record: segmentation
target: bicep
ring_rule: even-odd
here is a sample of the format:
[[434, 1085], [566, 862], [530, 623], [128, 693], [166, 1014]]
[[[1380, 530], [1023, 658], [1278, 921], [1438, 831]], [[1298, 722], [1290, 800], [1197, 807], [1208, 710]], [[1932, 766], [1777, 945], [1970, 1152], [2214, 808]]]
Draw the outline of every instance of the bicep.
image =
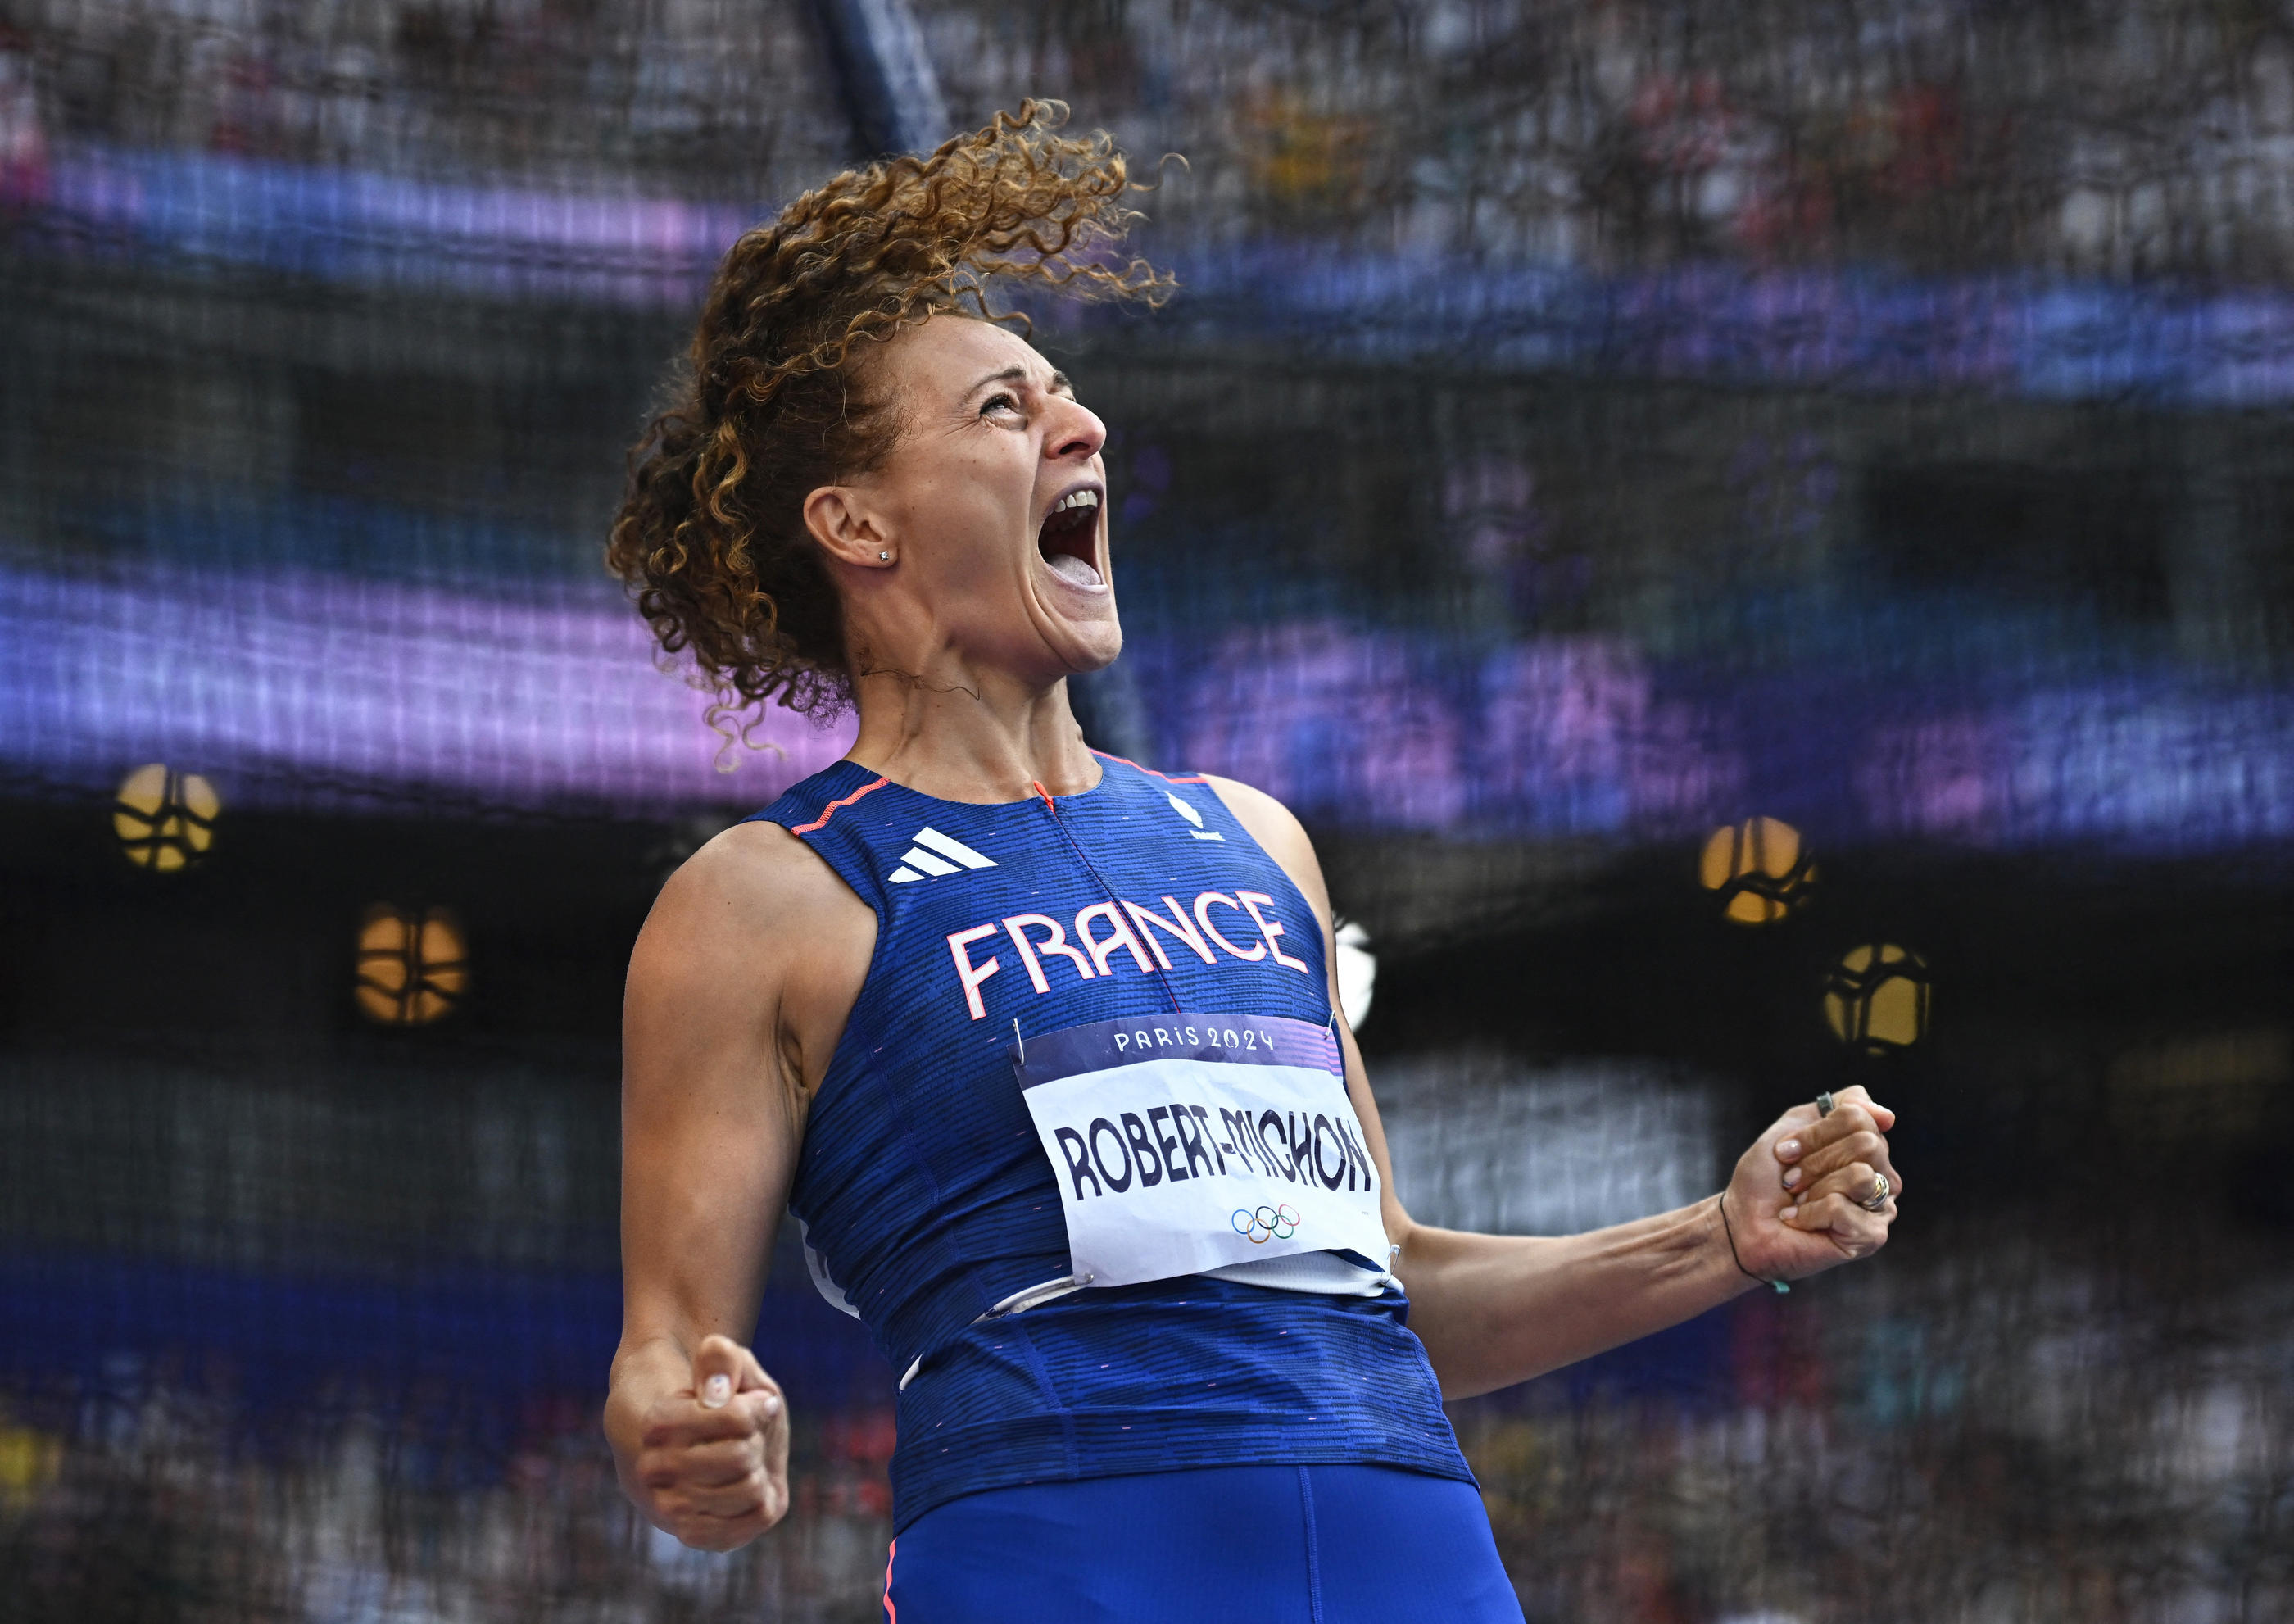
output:
[[665, 1335], [689, 1347], [712, 1332], [750, 1342], [778, 1215], [786, 1204], [801, 1131], [799, 1094], [785, 1073], [777, 1041], [781, 988], [770, 954], [738, 951], [737, 905], [689, 885], [683, 895], [665, 892], [633, 951], [625, 1001], [622, 1106], [622, 1245], [627, 1337]]

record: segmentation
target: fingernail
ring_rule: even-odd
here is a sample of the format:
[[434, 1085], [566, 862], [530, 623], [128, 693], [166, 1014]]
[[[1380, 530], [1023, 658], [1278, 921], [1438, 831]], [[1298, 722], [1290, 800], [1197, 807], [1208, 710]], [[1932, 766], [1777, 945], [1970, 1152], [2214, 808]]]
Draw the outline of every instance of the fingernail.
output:
[[1781, 1183], [1789, 1190], [1796, 1186], [1802, 1171], [1794, 1166], [1786, 1170], [1782, 1176]]
[[770, 1416], [777, 1414], [780, 1408], [780, 1400], [777, 1395], [769, 1393], [764, 1396], [760, 1407], [764, 1416]]
[[712, 1375], [704, 1383], [700, 1401], [704, 1408], [714, 1409], [724, 1406], [730, 1399], [732, 1389], [730, 1378], [724, 1374]]
[[1796, 1219], [1798, 1209], [1797, 1205], [1785, 1207], [1779, 1213], [1779, 1218], [1783, 1222], [1791, 1223]]
[[1795, 1157], [1802, 1153], [1802, 1146], [1800, 1141], [1795, 1138], [1781, 1141], [1777, 1147], [1777, 1154], [1780, 1156], [1787, 1158]]

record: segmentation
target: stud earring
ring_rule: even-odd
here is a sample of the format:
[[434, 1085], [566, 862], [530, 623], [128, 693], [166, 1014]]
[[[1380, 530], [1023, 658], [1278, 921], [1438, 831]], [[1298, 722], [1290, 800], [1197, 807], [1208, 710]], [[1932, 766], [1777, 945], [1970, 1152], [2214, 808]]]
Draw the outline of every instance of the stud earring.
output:
[[889, 561], [891, 556], [889, 551], [880, 551], [878, 555], [880, 561]]

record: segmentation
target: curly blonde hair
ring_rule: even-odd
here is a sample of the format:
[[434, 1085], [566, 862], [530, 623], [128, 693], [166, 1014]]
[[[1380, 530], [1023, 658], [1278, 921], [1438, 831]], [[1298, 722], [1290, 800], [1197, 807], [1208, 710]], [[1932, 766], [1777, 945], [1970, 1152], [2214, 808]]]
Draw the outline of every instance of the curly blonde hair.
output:
[[1136, 215], [1123, 200], [1140, 186], [1105, 133], [1063, 138], [1064, 104], [1034, 100], [923, 157], [901, 157], [840, 175], [741, 237], [714, 274], [671, 404], [654, 419], [631, 453], [628, 485], [605, 553], [671, 658], [690, 650], [702, 684], [717, 691], [712, 723], [774, 701], [818, 721], [845, 707], [851, 699], [839, 597], [801, 516], [810, 491], [883, 467], [900, 428], [887, 391], [874, 386], [866, 347], [940, 313], [1013, 319], [990, 306], [990, 284], [1009, 282], [1159, 305], [1175, 283], [1141, 259], [1116, 260], [1108, 252]]

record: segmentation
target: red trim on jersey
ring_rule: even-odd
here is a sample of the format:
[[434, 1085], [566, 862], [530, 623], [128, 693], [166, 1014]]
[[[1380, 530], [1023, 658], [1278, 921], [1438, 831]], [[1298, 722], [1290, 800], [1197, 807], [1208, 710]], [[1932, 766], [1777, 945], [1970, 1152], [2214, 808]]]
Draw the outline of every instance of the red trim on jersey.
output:
[[829, 822], [836, 811], [850, 804], [889, 782], [887, 777], [880, 777], [874, 781], [863, 786], [848, 796], [829, 803], [816, 820], [791, 828], [791, 834], [801, 836], [818, 830]]
[[891, 1596], [892, 1567], [897, 1547], [896, 1538], [888, 1546], [888, 1556], [884, 1584], [884, 1607], [888, 1624], [897, 1624], [897, 1610]]
[[1208, 780], [1205, 775], [1179, 776], [1174, 777], [1143, 766], [1128, 759], [1094, 749], [1092, 753], [1105, 759], [1120, 763], [1170, 783], [1198, 784], [1208, 784]]

